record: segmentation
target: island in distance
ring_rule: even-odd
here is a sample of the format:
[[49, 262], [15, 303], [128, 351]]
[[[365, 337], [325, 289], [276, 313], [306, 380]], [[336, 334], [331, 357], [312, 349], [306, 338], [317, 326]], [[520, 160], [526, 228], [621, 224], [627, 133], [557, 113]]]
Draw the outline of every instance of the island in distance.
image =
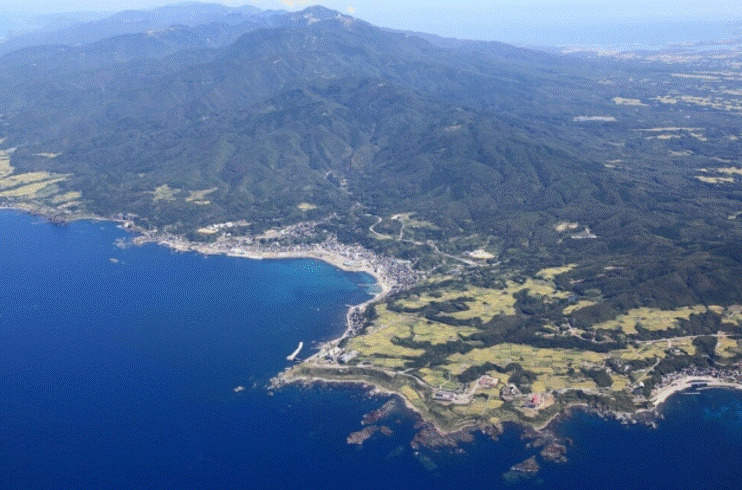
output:
[[[629, 420], [650, 420], [668, 395], [692, 385], [742, 387], [742, 130], [742, 84], [739, 43], [661, 52], [549, 54], [491, 42], [460, 41], [387, 30], [319, 6], [299, 12], [244, 12], [238, 22], [125, 33], [85, 44], [26, 47], [0, 57], [0, 204], [64, 221], [91, 217], [117, 220], [136, 235], [134, 243], [159, 242], [177, 249], [250, 257], [315, 257], [346, 269], [367, 271], [377, 277], [382, 290], [371, 302], [349, 309], [346, 332], [274, 378], [274, 386], [298, 382], [360, 383], [398, 396], [421, 417], [414, 444], [453, 445], [477, 429], [496, 436], [505, 422], [521, 424], [544, 449], [542, 457], [561, 461], [564, 447], [543, 429], [578, 405]], [[348, 440], [358, 443], [389, 428], [374, 423]], [[512, 471], [531, 472], [539, 463], [529, 460]]]

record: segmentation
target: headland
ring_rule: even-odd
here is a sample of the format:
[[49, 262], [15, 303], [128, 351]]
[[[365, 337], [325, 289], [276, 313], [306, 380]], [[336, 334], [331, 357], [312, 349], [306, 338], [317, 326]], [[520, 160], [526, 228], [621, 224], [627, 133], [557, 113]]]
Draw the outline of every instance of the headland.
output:
[[[341, 244], [333, 234], [316, 234], [317, 222], [307, 222], [257, 235], [236, 231], [242, 223], [223, 223], [207, 228], [210, 241], [196, 241], [174, 233], [142, 228], [123, 215], [111, 218], [134, 237], [119, 243], [121, 247], [154, 243], [177, 251], [255, 259], [316, 259], [342, 270], [366, 273], [374, 277], [379, 287], [374, 297], [362, 304], [348, 307], [343, 335], [319, 345], [316, 352], [278, 374], [271, 382], [271, 389], [288, 384], [351, 384], [361, 386], [371, 393], [397, 396], [419, 419], [418, 445], [453, 446], [468, 439], [474, 430], [497, 436], [506, 422], [519, 425], [532, 438], [550, 446], [563, 444], [554, 437], [550, 428], [577, 407], [626, 421], [653, 422], [669, 396], [699, 384], [742, 390], [742, 370], [737, 360], [739, 339], [722, 331], [711, 335], [672, 335], [643, 341], [631, 323], [619, 317], [617, 326], [628, 339], [622, 342], [584, 341], [587, 332], [567, 323], [556, 328], [541, 343], [562, 341], [563, 348], [503, 342], [488, 346], [476, 339], [485, 315], [511, 315], [524, 290], [562, 303], [565, 314], [591, 304], [572, 300], [554, 279], [572, 266], [541, 270], [524, 280], [503, 274], [502, 287], [487, 288], [415, 271], [408, 261], [380, 255], [357, 244]], [[742, 314], [734, 304], [730, 307], [700, 306], [672, 311], [644, 309], [630, 312], [654, 330], [697, 314], [718, 314], [724, 321], [740, 323]], [[671, 369], [657, 379], [655, 369], [666, 359], [696, 359], [714, 354], [717, 367]], [[105, 219], [88, 215], [68, 216], [55, 222], [71, 219]], [[44, 210], [25, 207], [22, 211], [45, 216]], [[308, 235], [322, 240], [307, 241]]]

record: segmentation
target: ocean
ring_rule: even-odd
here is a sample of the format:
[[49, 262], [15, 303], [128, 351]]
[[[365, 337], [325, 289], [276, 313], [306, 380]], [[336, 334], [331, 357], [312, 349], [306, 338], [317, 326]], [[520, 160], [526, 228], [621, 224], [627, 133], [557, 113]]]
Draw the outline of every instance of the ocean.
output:
[[154, 245], [119, 249], [113, 242], [128, 235], [110, 222], [77, 222], [60, 226], [18, 212], [0, 211], [0, 488], [286, 488], [742, 488], [742, 393], [718, 389], [672, 397], [657, 429], [635, 426], [627, 427], [586, 414], [576, 414], [558, 428], [571, 442], [566, 465], [546, 464], [536, 478], [511, 485], [501, 475], [537, 450], [527, 448], [517, 429], [510, 426], [497, 442], [479, 436], [459, 452], [414, 451], [409, 446], [415, 423], [411, 415], [399, 412], [390, 421], [392, 436], [376, 435], [359, 447], [346, 444], [347, 434], [361, 429], [362, 415], [386, 403], [389, 397], [371, 397], [358, 388], [288, 387], [271, 393], [266, 387], [270, 378], [289, 364], [285, 357], [303, 340], [306, 356], [314, 342], [330, 339], [342, 333], [347, 305], [367, 301], [375, 282], [367, 274], [343, 272], [317, 260], [250, 260], [176, 252]]

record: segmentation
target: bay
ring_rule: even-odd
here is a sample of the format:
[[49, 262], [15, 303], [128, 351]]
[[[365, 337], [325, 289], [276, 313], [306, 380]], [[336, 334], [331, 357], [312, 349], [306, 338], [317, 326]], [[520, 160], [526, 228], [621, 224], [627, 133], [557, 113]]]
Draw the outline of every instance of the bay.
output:
[[[127, 235], [110, 222], [77, 222], [59, 227], [17, 212], [0, 211], [0, 488], [241, 488], [253, 486], [316, 488], [498, 488], [508, 486], [501, 474], [538, 450], [526, 448], [517, 429], [510, 427], [496, 443], [480, 436], [459, 453], [414, 452], [408, 445], [414, 431], [412, 416], [401, 413], [388, 423], [395, 433], [391, 437], [375, 436], [360, 447], [346, 445], [347, 434], [360, 429], [363, 414], [382, 405], [389, 398], [368, 396], [356, 388], [285, 388], [271, 394], [266, 388], [269, 378], [289, 364], [285, 357], [303, 340], [306, 356], [312, 342], [330, 339], [342, 333], [347, 306], [368, 300], [374, 279], [364, 274], [342, 272], [322, 262], [310, 260], [259, 261], [178, 253], [153, 245], [120, 249], [113, 242]], [[574, 441], [567, 465], [545, 465], [539, 476], [515, 486], [553, 488], [742, 488], [740, 450], [742, 446], [742, 393], [710, 389], [696, 396], [673, 396], [657, 429], [624, 426], [581, 413], [563, 423], [559, 430]]]

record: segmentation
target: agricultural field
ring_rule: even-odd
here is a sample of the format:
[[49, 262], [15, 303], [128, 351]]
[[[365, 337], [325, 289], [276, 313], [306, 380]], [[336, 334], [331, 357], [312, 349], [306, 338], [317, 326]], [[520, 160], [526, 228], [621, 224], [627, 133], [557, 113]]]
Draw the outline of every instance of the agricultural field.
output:
[[[11, 163], [11, 151], [0, 151], [0, 199], [5, 199], [13, 202], [20, 203], [35, 201], [54, 206], [66, 204], [76, 201], [81, 198], [81, 193], [73, 191], [62, 192], [58, 184], [67, 180], [70, 176], [41, 171], [21, 173], [17, 173]], [[44, 158], [55, 158], [56, 154], [43, 154]]]
[[719, 336], [717, 340], [716, 350], [716, 354], [721, 357], [726, 358], [733, 357], [742, 353], [742, 342], [738, 339], [732, 338], [725, 336]]
[[207, 205], [211, 203], [207, 198], [208, 195], [219, 189], [213, 186], [213, 188], [193, 191], [189, 191], [189, 195], [185, 199], [186, 202], [192, 203], [198, 205]]
[[317, 209], [319, 208], [317, 206], [310, 203], [305, 202], [301, 202], [297, 206], [300, 210], [305, 212]]
[[153, 201], [171, 201], [175, 200], [175, 195], [180, 192], [180, 189], [172, 188], [169, 185], [166, 184], [159, 186], [153, 191], [151, 191]]
[[689, 307], [683, 307], [673, 310], [664, 310], [644, 307], [631, 310], [625, 314], [619, 316], [613, 320], [600, 323], [593, 325], [593, 329], [619, 330], [628, 335], [637, 334], [638, 332], [636, 328], [638, 326], [651, 331], [664, 330], [677, 327], [680, 319], [689, 319], [691, 315], [705, 313], [709, 311], [709, 307], [701, 305]]
[[[581, 329], [564, 322], [545, 323], [518, 342], [503, 340], [492, 343], [485, 334], [500, 323], [523, 317], [523, 301], [551, 305], [567, 319], [571, 314], [600, 304], [600, 296], [575, 298], [557, 285], [560, 277], [575, 270], [576, 264], [540, 269], [530, 277], [503, 277], [498, 286], [489, 288], [438, 276], [428, 279], [421, 287], [376, 305], [375, 314], [363, 333], [350, 339], [344, 349], [358, 353], [351, 365], [405, 374], [396, 378], [409, 401], [446, 427], [454, 427], [467, 421], [515, 421], [540, 424], [569, 404], [582, 399], [595, 400], [627, 410], [632, 402], [639, 406], [646, 402], [650, 389], [661, 377], [656, 371], [660, 366], [703, 363], [708, 353], [699, 347], [709, 341], [698, 342], [699, 335], [685, 334], [683, 323], [713, 315], [727, 322], [742, 323], [742, 308], [700, 304], [667, 309], [646, 307], [632, 308], [609, 320], [598, 322]], [[712, 338], [718, 359], [735, 362], [742, 354], [738, 337], [719, 334]], [[665, 332], [673, 332], [666, 338], [653, 338]], [[575, 347], [548, 347], [549, 343], [568, 346]], [[604, 267], [608, 273], [622, 268]]]

